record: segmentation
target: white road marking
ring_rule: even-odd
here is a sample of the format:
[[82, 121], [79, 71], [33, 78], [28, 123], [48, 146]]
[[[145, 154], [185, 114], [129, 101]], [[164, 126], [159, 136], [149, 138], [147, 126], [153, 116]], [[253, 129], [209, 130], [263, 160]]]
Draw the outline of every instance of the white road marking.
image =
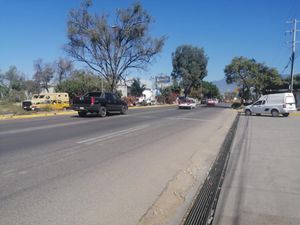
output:
[[[71, 122], [61, 123], [57, 124], [47, 125], [37, 127], [33, 127], [18, 129], [6, 131], [0, 131], [0, 135], [15, 134], [26, 132], [28, 132], [42, 130], [53, 128], [69, 126], [80, 124], [90, 123], [94, 123], [96, 121], [103, 120], [112, 119], [112, 117], [107, 117], [105, 118], [94, 118], [90, 120], [83, 120]], [[151, 114], [160, 113], [174, 110], [174, 108], [165, 110], [150, 111], [130, 114], [124, 115], [117, 118], [132, 117], [138, 115]]]
[[42, 130], [46, 129], [53, 128], [61, 127], [74, 125], [88, 123], [95, 122], [95, 119], [91, 120], [85, 121], [77, 121], [73, 122], [63, 123], [48, 125], [37, 127], [26, 128], [13, 130], [8, 131], [4, 131], [0, 132], [0, 135], [10, 134], [14, 134], [26, 132], [33, 131]]
[[1, 177], [2, 177], [6, 178], [11, 176], [15, 174], [17, 171], [16, 169], [10, 169], [12, 170], [8, 170], [1, 172]]
[[15, 172], [17, 170], [14, 169], [12, 169], [10, 170], [4, 171], [0, 174], [4, 175], [7, 175]]
[[135, 116], [148, 114], [152, 114], [161, 113], [169, 111], [174, 111], [175, 110], [174, 106], [172, 109], [163, 110], [151, 111], [136, 113], [126, 115], [129, 116]]
[[211, 122], [214, 120], [207, 120], [194, 118], [184, 117], [168, 117], [165, 119], [172, 120], [183, 120], [192, 121], [207, 122]]
[[87, 139], [76, 142], [78, 144], [86, 144], [88, 145], [93, 144], [98, 142], [107, 140], [116, 137], [127, 134], [137, 131], [141, 130], [149, 126], [148, 124], [146, 125], [144, 125], [131, 128], [119, 131], [113, 132], [103, 135]]
[[24, 171], [19, 171], [18, 174], [20, 175], [24, 175], [28, 173], [28, 171], [22, 170]]

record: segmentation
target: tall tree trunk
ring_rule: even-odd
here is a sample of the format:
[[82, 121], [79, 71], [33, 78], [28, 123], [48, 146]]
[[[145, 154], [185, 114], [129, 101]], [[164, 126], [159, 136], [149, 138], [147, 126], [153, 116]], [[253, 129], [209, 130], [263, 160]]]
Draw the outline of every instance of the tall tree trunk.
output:
[[244, 82], [242, 86], [241, 99], [241, 105], [243, 105], [244, 101], [244, 91], [245, 87]]

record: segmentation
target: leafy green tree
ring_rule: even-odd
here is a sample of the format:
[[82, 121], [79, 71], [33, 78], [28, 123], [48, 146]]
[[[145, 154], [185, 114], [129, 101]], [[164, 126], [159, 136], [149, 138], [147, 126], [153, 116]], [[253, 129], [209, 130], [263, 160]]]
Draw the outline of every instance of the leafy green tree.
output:
[[172, 53], [172, 60], [173, 68], [172, 75], [173, 79], [177, 80], [184, 89], [184, 93], [186, 97], [189, 94], [192, 88], [196, 88], [200, 86], [202, 80], [207, 74], [207, 68], [208, 58], [205, 53], [203, 48], [194, 47], [189, 45], [183, 45], [178, 47], [174, 53]]
[[4, 81], [2, 82], [6, 83], [6, 84], [9, 89], [9, 91], [14, 90], [19, 91], [24, 89], [24, 79], [25, 81], [24, 75], [23, 75], [19, 72], [15, 66], [11, 66], [8, 70], [4, 75]]
[[[79, 9], [71, 10], [68, 21], [68, 37], [69, 41], [65, 48], [69, 55], [73, 58], [88, 65], [94, 71], [99, 75], [105, 78], [110, 87], [110, 91], [115, 91], [117, 85], [121, 80], [125, 80], [127, 74], [134, 69], [145, 69], [155, 55], [161, 51], [165, 41], [165, 37], [161, 37], [156, 39], [151, 37], [149, 33], [149, 27], [153, 21], [150, 15], [143, 8], [140, 3], [135, 3], [130, 7], [126, 9], [121, 9], [117, 10], [115, 19], [111, 20], [105, 15], [92, 14], [89, 10], [92, 4], [92, 0], [85, 0], [81, 5]], [[109, 21], [115, 21], [111, 25]]]
[[172, 91], [171, 87], [164, 87], [166, 88], [162, 88], [161, 91], [161, 95], [165, 97], [167, 97], [171, 95]]
[[25, 80], [24, 75], [20, 72], [18, 70], [15, 66], [11, 66], [5, 73], [1, 73], [0, 76], [0, 95], [1, 99], [8, 101], [17, 102], [22, 101], [25, 97], [24, 89], [25, 90], [24, 84]]
[[220, 96], [220, 93], [218, 87], [214, 84], [210, 82], [204, 81], [202, 83], [202, 88], [203, 96], [207, 98], [216, 98]]
[[234, 57], [230, 64], [226, 66], [224, 70], [227, 84], [235, 83], [239, 86], [241, 99], [257, 98], [262, 92], [265, 87], [271, 85], [280, 85], [282, 82], [281, 78], [277, 70], [273, 68], [270, 68], [264, 64], [256, 62], [254, 59], [250, 59], [243, 57]]
[[295, 84], [300, 84], [300, 74], [296, 74], [294, 77], [294, 80]]
[[98, 76], [88, 71], [80, 70], [77, 70], [73, 71], [69, 78], [66, 79], [56, 86], [55, 90], [58, 92], [65, 92], [69, 93], [71, 99], [72, 98], [76, 96], [81, 95], [82, 95], [88, 92], [93, 91], [101, 91], [102, 87], [102, 80], [104, 89], [110, 88], [109, 87], [109, 85]]
[[173, 83], [170, 87], [171, 90], [173, 94], [174, 93], [178, 95], [182, 94], [181, 93], [181, 89], [182, 89], [180, 85], [178, 83], [174, 82]]
[[198, 87], [196, 88], [192, 88], [190, 93], [189, 96], [193, 98], [200, 99], [202, 99], [203, 95], [202, 90], [203, 89]]
[[5, 84], [5, 76], [0, 69], [0, 100], [2, 100], [6, 97], [4, 96], [7, 96], [9, 92], [9, 90]]
[[49, 92], [49, 89], [50, 81], [53, 79], [55, 70], [52, 65], [48, 63], [46, 64], [44, 64], [42, 59], [39, 59], [34, 62], [35, 73], [33, 77], [34, 79], [34, 80], [39, 88], [39, 93], [43, 87], [47, 92]]
[[136, 96], [142, 96], [142, 94], [145, 89], [145, 85], [143, 84], [141, 84], [141, 82], [139, 78], [135, 78], [134, 77], [133, 82], [131, 86], [131, 95]]
[[172, 91], [174, 90], [172, 86], [170, 86], [168, 87], [162, 88], [161, 90], [161, 94], [162, 95], [158, 96], [158, 102], [163, 103], [171, 104], [175, 102], [178, 95], [178, 94]]
[[[300, 74], [295, 74], [293, 77], [294, 85], [300, 85]], [[291, 77], [289, 76], [284, 79], [283, 78], [283, 82], [286, 84], [289, 84], [290, 86], [291, 81]]]

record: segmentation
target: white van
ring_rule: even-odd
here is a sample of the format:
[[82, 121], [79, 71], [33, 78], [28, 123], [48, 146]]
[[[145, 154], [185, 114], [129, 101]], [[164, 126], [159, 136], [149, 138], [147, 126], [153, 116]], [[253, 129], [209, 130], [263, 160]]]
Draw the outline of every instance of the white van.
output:
[[295, 111], [296, 111], [295, 99], [293, 94], [291, 93], [279, 93], [275, 94], [270, 94], [261, 96], [258, 101], [257, 101], [251, 105], [247, 106], [245, 109], [245, 114], [249, 116], [253, 114], [259, 115], [262, 114], [270, 114], [275, 117], [281, 114], [286, 117], [288, 116], [290, 112]]

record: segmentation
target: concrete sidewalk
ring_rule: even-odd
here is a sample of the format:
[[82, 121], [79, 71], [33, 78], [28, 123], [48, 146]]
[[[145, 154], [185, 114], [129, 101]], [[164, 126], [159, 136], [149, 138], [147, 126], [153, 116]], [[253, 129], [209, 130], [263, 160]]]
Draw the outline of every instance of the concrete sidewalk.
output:
[[262, 224], [271, 225], [300, 224], [300, 136], [300, 118], [292, 116], [287, 118], [281, 117], [275, 118], [267, 116], [254, 116], [248, 117], [241, 115], [236, 136], [233, 143], [228, 167], [218, 204], [213, 224], [234, 225], [251, 225]]

